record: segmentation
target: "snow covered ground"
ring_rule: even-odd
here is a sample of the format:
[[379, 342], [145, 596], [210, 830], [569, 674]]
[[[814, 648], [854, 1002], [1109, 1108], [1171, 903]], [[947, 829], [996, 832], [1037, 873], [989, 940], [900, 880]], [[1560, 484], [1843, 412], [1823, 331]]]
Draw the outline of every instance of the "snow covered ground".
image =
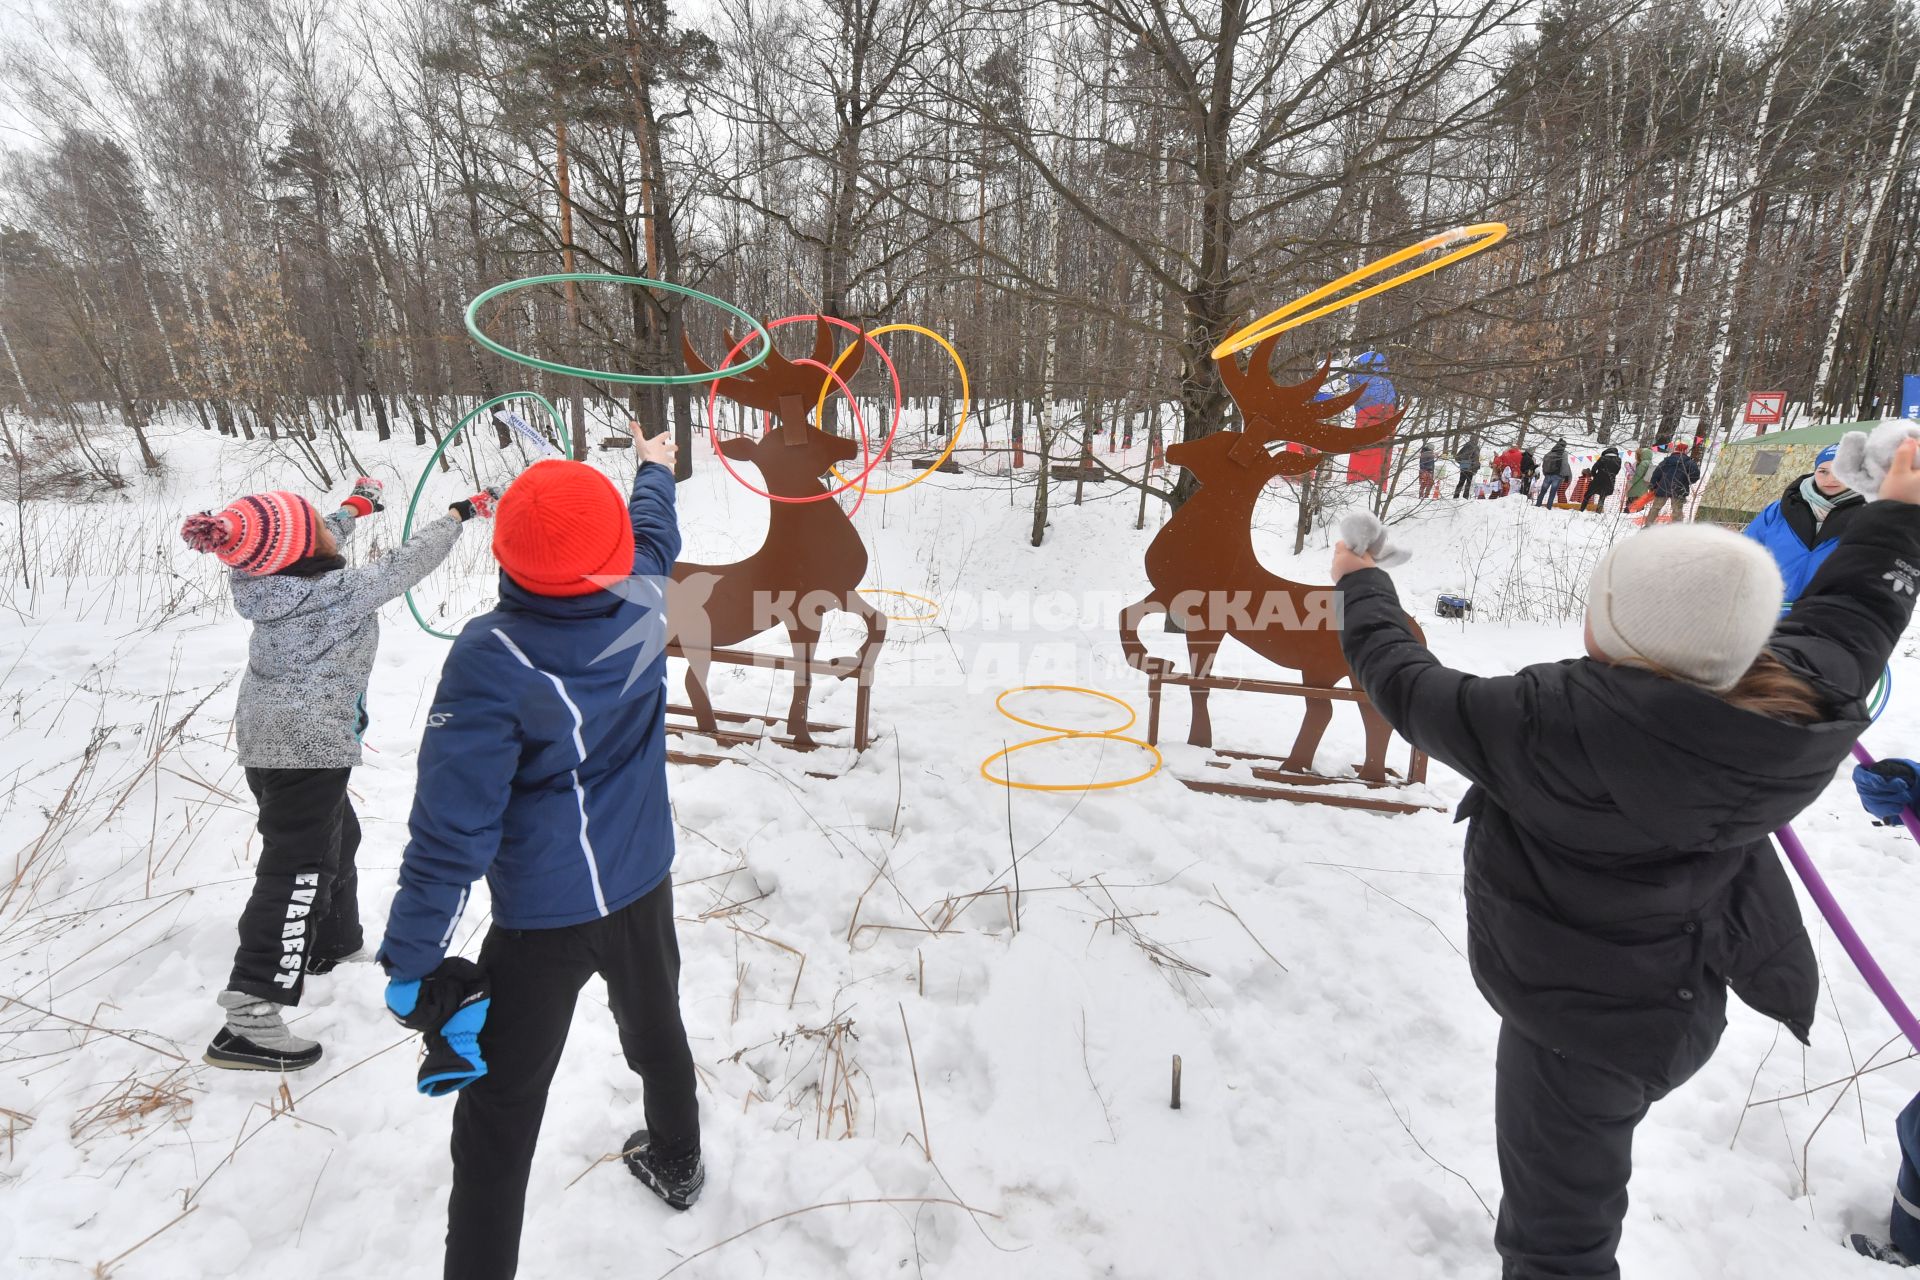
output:
[[[1019, 683], [1086, 684], [1145, 711], [1144, 680], [1121, 665], [1112, 615], [1144, 590], [1135, 495], [1105, 484], [1082, 506], [1058, 505], [1045, 547], [1027, 546], [1028, 495], [970, 473], [869, 502], [856, 517], [874, 553], [868, 583], [941, 600], [940, 620], [894, 625], [874, 697], [875, 747], [802, 757], [771, 746], [714, 769], [673, 767], [684, 1006], [702, 1075], [709, 1186], [694, 1212], [671, 1216], [608, 1157], [640, 1117], [599, 984], [589, 986], [549, 1107], [531, 1188], [521, 1274], [530, 1277], [1467, 1277], [1493, 1274], [1490, 1211], [1500, 1194], [1491, 1131], [1494, 1025], [1464, 961], [1459, 831], [1442, 811], [1402, 817], [1193, 794], [1167, 774], [1121, 790], [1013, 794], [978, 777], [981, 758], [1029, 734], [994, 710], [995, 694]], [[250, 873], [252, 807], [230, 749], [230, 713], [246, 639], [213, 566], [174, 536], [180, 514], [299, 476], [266, 446], [223, 445], [184, 425], [160, 436], [168, 471], [112, 499], [1, 510], [0, 516], [0, 1173], [0, 1271], [17, 1277], [438, 1275], [451, 1103], [414, 1093], [414, 1043], [383, 1014], [378, 968], [360, 963], [311, 982], [296, 1028], [327, 1046], [322, 1064], [285, 1082], [201, 1065]], [[1901, 1062], [1839, 1087], [1858, 1065], [1900, 1058], [1892, 1026], [1824, 929], [1816, 927], [1830, 989], [1810, 1051], [1739, 1005], [1716, 1060], [1642, 1127], [1622, 1264], [1636, 1278], [1882, 1275], [1839, 1247], [1843, 1232], [1883, 1225], [1895, 1152], [1890, 1123], [1920, 1084], [1920, 1064]], [[1443, 658], [1488, 674], [1578, 652], [1577, 587], [1617, 522], [1507, 502], [1430, 505], [1398, 526], [1417, 556], [1395, 578]], [[445, 648], [390, 607], [356, 799], [364, 826], [362, 907], [376, 936], [402, 849], [421, 719]], [[1841, 777], [1799, 828], [1895, 980], [1920, 984], [1920, 937], [1910, 927], [1920, 854], [1902, 832], [1871, 828]], [[689, 559], [720, 560], [759, 543], [765, 507], [704, 459], [680, 496]], [[1079, 742], [1015, 755], [1019, 776], [1042, 782], [1126, 777], [1143, 767], [1133, 747]], [[1299, 709], [1251, 695], [1215, 695], [1216, 742], [1283, 753]], [[474, 539], [423, 591], [423, 608], [461, 614], [488, 595], [482, 540]], [[1326, 550], [1287, 557], [1291, 507], [1279, 493], [1263, 510], [1262, 553], [1277, 571], [1324, 583]], [[1030, 718], [1103, 726], [1115, 710], [1072, 695], [1031, 694], [1012, 705]], [[785, 705], [770, 673], [721, 672], [715, 701], [745, 711]], [[1920, 755], [1920, 698], [1897, 695], [1869, 746]], [[353, 443], [402, 496], [425, 451]], [[1326, 771], [1359, 758], [1358, 720], [1340, 708], [1319, 759]], [[1437, 592], [1466, 591], [1479, 608], [1468, 625], [1430, 616]], [[1465, 784], [1438, 765], [1419, 799], [1450, 806]], [[845, 723], [851, 691], [816, 693], [815, 717]], [[1184, 1107], [1167, 1106], [1172, 1055], [1184, 1060]], [[1164, 736], [1183, 739], [1187, 708], [1174, 700]], [[1190, 748], [1167, 747], [1170, 769], [1199, 770]], [[1920, 688], [1920, 662], [1903, 653], [1895, 677]], [[459, 942], [471, 954], [485, 913], [473, 910]], [[397, 537], [403, 495], [378, 526]], [[465, 491], [449, 476], [429, 501]]]

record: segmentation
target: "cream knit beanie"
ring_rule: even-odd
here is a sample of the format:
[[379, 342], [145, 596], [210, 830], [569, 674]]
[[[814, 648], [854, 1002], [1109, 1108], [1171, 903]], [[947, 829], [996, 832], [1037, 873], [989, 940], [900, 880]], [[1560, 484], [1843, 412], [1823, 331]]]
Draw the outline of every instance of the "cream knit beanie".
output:
[[1759, 656], [1778, 621], [1784, 593], [1781, 574], [1770, 554], [1757, 541], [1711, 525], [1671, 524], [1640, 531], [1616, 542], [1601, 560], [1592, 578], [1587, 604], [1589, 625], [1597, 649], [1615, 661], [1639, 660], [1660, 671], [1723, 692], [1732, 687]]

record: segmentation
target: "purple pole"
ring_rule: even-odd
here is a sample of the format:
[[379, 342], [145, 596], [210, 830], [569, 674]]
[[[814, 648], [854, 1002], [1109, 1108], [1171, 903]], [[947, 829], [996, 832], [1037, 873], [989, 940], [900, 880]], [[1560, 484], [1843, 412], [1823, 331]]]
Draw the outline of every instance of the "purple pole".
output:
[[[1920, 845], [1920, 821], [1911, 808], [1902, 808], [1901, 818], [1906, 830], [1916, 843]], [[1861, 764], [1870, 766], [1876, 763], [1875, 758], [1856, 740], [1852, 748], [1853, 755]]]
[[1920, 1052], [1920, 1024], [1874, 958], [1834, 898], [1793, 829], [1788, 824], [1775, 833], [1776, 839], [1854, 964], [1894, 1021], [1916, 1050]]

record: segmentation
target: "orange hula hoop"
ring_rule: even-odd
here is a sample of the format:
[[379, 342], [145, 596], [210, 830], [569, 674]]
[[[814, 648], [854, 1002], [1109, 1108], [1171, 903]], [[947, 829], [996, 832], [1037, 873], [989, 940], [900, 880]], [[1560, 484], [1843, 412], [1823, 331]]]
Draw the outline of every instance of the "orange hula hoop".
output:
[[[1486, 222], [1440, 232], [1364, 266], [1310, 292], [1230, 334], [1211, 353], [1216, 360], [1239, 353], [1277, 335], [1373, 297], [1483, 251], [1504, 239], [1510, 230], [1506, 223]], [[1348, 286], [1359, 283], [1434, 250], [1460, 245], [1463, 240], [1469, 242], [1439, 257], [1325, 305], [1315, 306]]]
[[[945, 350], [958, 371], [961, 387], [961, 411], [946, 447], [930, 466], [902, 485], [884, 487], [862, 486], [864, 495], [887, 495], [909, 489], [929, 478], [949, 459], [957, 446], [970, 412], [970, 384], [967, 369], [956, 348], [948, 339], [926, 327], [909, 323], [894, 323], [867, 331], [863, 337], [871, 339], [893, 332], [911, 332], [931, 338]], [[833, 383], [823, 383], [815, 413], [816, 421]], [[851, 345], [833, 361], [833, 369], [837, 371], [840, 365], [860, 344]], [[844, 481], [836, 469], [830, 468], [835, 476]]]
[[[986, 780], [1011, 789], [1041, 792], [1081, 792], [1117, 789], [1142, 782], [1156, 775], [1164, 765], [1162, 754], [1149, 742], [1123, 734], [1135, 723], [1138, 714], [1125, 700], [1098, 690], [1058, 684], [1021, 685], [1004, 691], [995, 699], [996, 709], [1004, 716], [1022, 725], [1048, 731], [1050, 735], [1007, 746], [983, 760], [979, 767], [979, 775]], [[1031, 783], [1013, 779], [1010, 765], [1004, 777], [990, 771], [996, 762], [1007, 760], [1016, 752], [1063, 741], [1111, 741], [1139, 748], [1151, 756], [1151, 764], [1143, 772], [1127, 778], [1079, 783]], [[1006, 697], [1029, 691], [1055, 691], [1089, 696], [1117, 706], [1128, 714], [1125, 722], [1108, 729], [1078, 730], [1017, 715], [1005, 707]]]

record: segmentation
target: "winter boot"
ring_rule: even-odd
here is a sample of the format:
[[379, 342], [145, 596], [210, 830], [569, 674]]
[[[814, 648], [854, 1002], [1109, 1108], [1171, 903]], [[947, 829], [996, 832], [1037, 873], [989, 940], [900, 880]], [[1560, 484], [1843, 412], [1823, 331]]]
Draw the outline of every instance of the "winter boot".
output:
[[1853, 1234], [1848, 1239], [1848, 1244], [1856, 1253], [1869, 1258], [1905, 1268], [1916, 1265], [1899, 1250], [1887, 1243], [1883, 1243], [1863, 1234]]
[[219, 1031], [203, 1055], [204, 1062], [217, 1067], [236, 1070], [293, 1071], [308, 1067], [319, 1061], [323, 1053], [320, 1044], [294, 1036], [286, 1026], [279, 1005], [242, 992], [228, 990], [218, 995], [218, 1003], [227, 1013], [226, 1025]]
[[652, 1150], [648, 1130], [642, 1129], [629, 1136], [623, 1153], [624, 1161], [632, 1174], [673, 1209], [685, 1211], [698, 1199], [705, 1182], [704, 1164], [698, 1151], [677, 1159], [664, 1159]]

